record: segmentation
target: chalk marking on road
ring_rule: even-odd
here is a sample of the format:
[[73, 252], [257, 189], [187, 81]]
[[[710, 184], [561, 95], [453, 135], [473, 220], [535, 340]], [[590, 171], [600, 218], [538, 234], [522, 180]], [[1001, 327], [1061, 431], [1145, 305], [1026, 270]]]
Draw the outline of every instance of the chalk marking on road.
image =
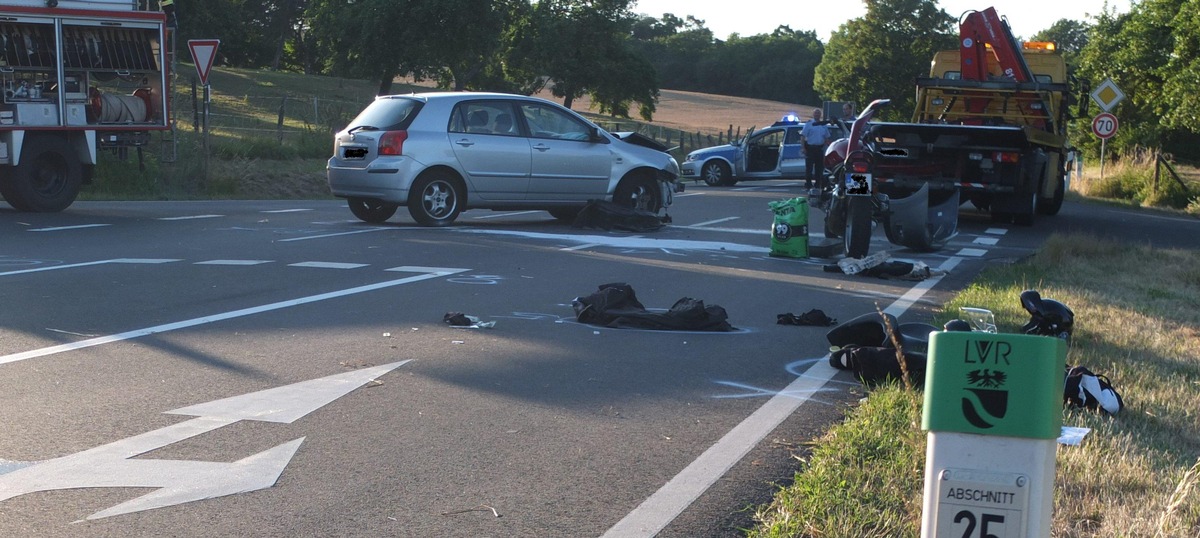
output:
[[[729, 432], [604, 534], [603, 538], [654, 537], [715, 483], [722, 476], [814, 394], [819, 393], [825, 385], [838, 371], [821, 359]], [[945, 276], [938, 276], [920, 282], [883, 311], [898, 316]], [[949, 258], [938, 270], [947, 272], [961, 262], [960, 258]]]
[[720, 223], [739, 219], [740, 217], [733, 216], [724, 218], [712, 220], [690, 225], [686, 228], [700, 228]]
[[29, 269], [4, 272], [0, 272], [0, 276], [6, 276], [29, 273], [73, 268], [110, 264], [158, 264], [182, 261], [178, 259], [139, 259], [123, 258], [121, 259], [114, 259], [80, 263], [59, 265]]
[[171, 217], [162, 217], [155, 219], [162, 221], [172, 221], [193, 220], [217, 218], [223, 217], [226, 215], [210, 214], [205, 214], [201, 215], [195, 215]]
[[198, 417], [192, 419], [65, 456], [37, 462], [11, 462], [0, 466], [0, 501], [35, 492], [82, 488], [156, 488], [149, 493], [88, 516], [87, 521], [258, 490], [273, 486], [305, 439], [301, 437], [233, 462], [174, 460], [134, 457], [245, 420], [290, 424], [408, 362], [404, 360], [376, 367], [357, 370], [217, 400], [173, 410], [166, 413]]
[[465, 269], [441, 268], [437, 271], [388, 281], [329, 292], [221, 313], [170, 323], [64, 344], [12, 354], [0, 356], [0, 365], [35, 358], [166, 332], [242, 317], [265, 312], [363, 293], [444, 276], [470, 270]]
[[47, 232], [62, 231], [82, 229], [111, 226], [111, 224], [88, 224], [84, 225], [62, 226], [58, 227], [42, 228], [30, 229], [26, 231], [31, 232]]
[[360, 230], [357, 230], [346, 232], [333, 233], [284, 239], [279, 240], [279, 242], [290, 242], [333, 237], [357, 234], [375, 232], [395, 229], [396, 228], [382, 227], [377, 227]]

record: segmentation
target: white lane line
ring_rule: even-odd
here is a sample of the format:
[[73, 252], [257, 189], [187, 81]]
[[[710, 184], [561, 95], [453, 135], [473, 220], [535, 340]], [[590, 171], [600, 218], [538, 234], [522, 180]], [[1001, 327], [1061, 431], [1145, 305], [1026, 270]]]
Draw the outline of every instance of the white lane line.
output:
[[601, 244], [595, 243], [588, 244], [584, 244], [571, 247], [566, 247], [559, 250], [561, 251], [572, 251], [583, 250], [595, 247], [602, 246]]
[[[656, 535], [748, 453], [813, 395], [818, 393], [837, 371], [824, 360], [820, 360], [748, 417], [732, 429], [717, 442], [604, 534], [601, 538], [652, 537]], [[920, 282], [883, 311], [899, 316], [926, 292], [938, 283], [944, 277], [939, 276]], [[962, 260], [950, 257], [938, 270], [949, 271]]]
[[694, 196], [700, 196], [704, 195], [704, 193], [698, 192], [689, 192], [691, 193], [679, 194], [675, 194], [674, 193], [673, 198], [682, 198]]
[[604, 246], [616, 248], [643, 249], [701, 250], [758, 253], [769, 253], [769, 248], [725, 242], [657, 239], [639, 236], [619, 237], [592, 235], [557, 234], [508, 230], [488, 230], [464, 228], [453, 231], [465, 233], [515, 236], [530, 239], [551, 240], [559, 242], [575, 242], [581, 245]]
[[88, 224], [84, 225], [64, 226], [59, 227], [41, 228], [26, 230], [30, 232], [49, 232], [82, 229], [111, 226], [111, 224]]
[[987, 254], [987, 250], [970, 248], [964, 248], [957, 252], [954, 256], [967, 257], [981, 257]]
[[973, 240], [973, 244], [977, 244], [981, 245], [992, 246], [996, 245], [1000, 239], [997, 237], [984, 237], [980, 236], [982, 237], [977, 237]]
[[272, 260], [236, 260], [228, 259], [230, 260], [219, 259], [217, 260], [212, 260], [197, 262], [193, 265], [208, 265], [231, 266], [251, 266], [272, 263]]
[[331, 262], [321, 262], [312, 261], [308, 262], [302, 262], [290, 264], [287, 266], [294, 267], [322, 268], [331, 269], [354, 269], [364, 267], [370, 264]]
[[319, 294], [201, 317], [110, 335], [18, 353], [0, 356], [0, 364], [4, 364], [66, 352], [200, 325], [311, 303], [392, 287], [467, 271], [469, 269], [459, 269], [445, 268], [437, 271], [378, 283]]
[[701, 227], [701, 225], [690, 225], [688, 226], [671, 226], [675, 228], [692, 229], [708, 231], [761, 235], [770, 235], [771, 231], [770, 225], [760, 229], [721, 228], [707, 227]]
[[1005, 235], [1008, 230], [1004, 228], [989, 228], [984, 231], [985, 234], [1000, 235]]
[[310, 208], [296, 208], [294, 209], [268, 210], [259, 211], [262, 213], [284, 213], [301, 212], [314, 211]]
[[367, 229], [336, 233], [325, 234], [313, 236], [309, 236], [293, 238], [279, 240], [279, 242], [289, 242], [332, 237], [365, 233], [375, 232], [394, 229], [393, 228], [380, 227], [376, 228], [371, 228]]
[[0, 276], [6, 276], [29, 273], [82, 267], [98, 265], [118, 263], [131, 264], [156, 264], [176, 262], [182, 260], [176, 259], [139, 259], [124, 258], [120, 259], [103, 260], [73, 264], [60, 265], [5, 272], [0, 272]]
[[501, 218], [511, 216], [523, 215], [528, 214], [542, 213], [544, 212], [539, 210], [537, 211], [531, 211], [509, 212], [502, 213], [496, 214], [491, 214], [483, 216], [471, 217], [475, 220], [483, 220], [497, 218]]
[[718, 219], [699, 223], [687, 226], [689, 228], [699, 228], [711, 225], [734, 220], [741, 218], [739, 217], [725, 217], [727, 218]]
[[155, 220], [166, 221], [173, 221], [190, 220], [203, 219], [220, 218], [226, 215], [210, 214], [205, 214], [203, 215], [196, 215], [172, 217], [164, 217], [158, 218]]

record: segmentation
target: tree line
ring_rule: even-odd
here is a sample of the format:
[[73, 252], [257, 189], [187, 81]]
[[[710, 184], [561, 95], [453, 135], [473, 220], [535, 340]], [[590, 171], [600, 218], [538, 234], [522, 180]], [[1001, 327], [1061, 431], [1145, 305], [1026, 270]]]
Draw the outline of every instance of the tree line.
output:
[[[817, 105], [826, 99], [864, 104], [878, 98], [892, 98], [891, 119], [906, 120], [913, 106], [913, 78], [927, 73], [934, 51], [957, 47], [958, 21], [931, 0], [864, 0], [866, 15], [843, 23], [825, 44], [812, 31], [796, 31], [783, 24], [769, 34], [717, 36], [694, 16], [637, 14], [635, 0], [177, 0], [180, 39], [220, 38], [220, 65], [290, 71], [377, 81], [379, 94], [390, 93], [392, 81], [399, 75], [434, 81], [445, 89], [498, 91], [528, 94], [547, 88], [567, 105], [587, 94], [602, 114], [652, 119], [660, 88], [665, 88]], [[1116, 152], [1158, 147], [1186, 160], [1200, 160], [1200, 121], [1196, 117], [1200, 72], [1200, 0], [1135, 0], [1123, 14], [1105, 4], [1099, 13], [1080, 13], [1078, 19], [1064, 19], [1026, 39], [1057, 41], [1078, 88], [1110, 78], [1128, 95], [1115, 111], [1122, 127], [1108, 145]], [[1079, 118], [1073, 139], [1081, 148], [1095, 152], [1100, 143], [1089, 134], [1090, 118]], [[1022, 13], [999, 13], [1017, 19]]]

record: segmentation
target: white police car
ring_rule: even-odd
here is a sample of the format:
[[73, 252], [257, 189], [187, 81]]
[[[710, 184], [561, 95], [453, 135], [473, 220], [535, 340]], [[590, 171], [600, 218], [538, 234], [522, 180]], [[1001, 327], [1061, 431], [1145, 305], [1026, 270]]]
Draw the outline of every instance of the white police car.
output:
[[[700, 180], [711, 186], [731, 186], [742, 180], [783, 179], [805, 179], [805, 156], [800, 134], [804, 124], [794, 115], [789, 115], [766, 128], [756, 131], [752, 129], [745, 137], [734, 143], [695, 150], [687, 155], [681, 166], [681, 178]], [[841, 127], [836, 123], [831, 125], [831, 140], [844, 137]]]

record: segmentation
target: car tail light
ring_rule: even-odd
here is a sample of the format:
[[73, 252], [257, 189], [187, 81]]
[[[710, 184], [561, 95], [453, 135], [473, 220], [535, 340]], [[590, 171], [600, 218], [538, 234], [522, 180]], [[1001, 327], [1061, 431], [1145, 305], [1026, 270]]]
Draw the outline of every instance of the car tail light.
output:
[[992, 157], [992, 161], [1000, 163], [1015, 163], [1019, 162], [1019, 153], [1013, 152], [995, 152]]
[[379, 142], [378, 155], [392, 155], [396, 156], [403, 155], [403, 144], [408, 136], [407, 131], [401, 130], [399, 131], [387, 131], [380, 137]]
[[854, 173], [865, 173], [869, 172], [869, 163], [865, 161], [855, 161], [850, 163], [850, 170]]

